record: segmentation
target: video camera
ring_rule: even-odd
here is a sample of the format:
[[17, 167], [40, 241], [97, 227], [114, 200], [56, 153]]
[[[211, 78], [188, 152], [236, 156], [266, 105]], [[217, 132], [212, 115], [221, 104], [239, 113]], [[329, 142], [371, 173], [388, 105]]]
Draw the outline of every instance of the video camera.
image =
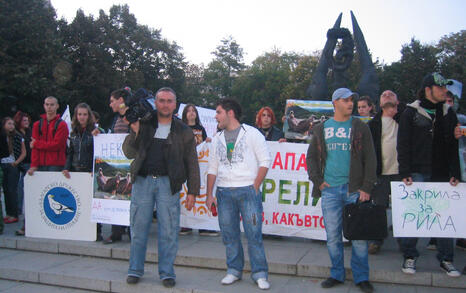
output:
[[151, 118], [151, 113], [154, 108], [148, 100], [154, 99], [153, 93], [143, 88], [139, 88], [135, 94], [130, 94], [125, 101], [128, 108], [125, 114], [126, 119], [131, 123], [135, 122], [139, 120], [147, 120]]

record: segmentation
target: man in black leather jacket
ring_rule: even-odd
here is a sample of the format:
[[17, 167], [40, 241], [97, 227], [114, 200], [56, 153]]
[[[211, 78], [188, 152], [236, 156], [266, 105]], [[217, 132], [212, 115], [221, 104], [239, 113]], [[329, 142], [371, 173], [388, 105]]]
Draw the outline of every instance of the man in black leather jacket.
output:
[[131, 131], [123, 143], [123, 150], [127, 158], [134, 159], [131, 165], [131, 179], [133, 183], [130, 210], [130, 226], [132, 235], [127, 283], [132, 284], [137, 283], [144, 273], [144, 265], [148, 236], [152, 220], [154, 201], [157, 207], [157, 233], [159, 262], [158, 263], [159, 275], [165, 287], [170, 288], [175, 285], [175, 273], [173, 267], [177, 251], [180, 214], [180, 200], [179, 193], [183, 184], [187, 179], [187, 186], [186, 209], [191, 210], [195, 202], [195, 196], [199, 195], [200, 189], [200, 174], [196, 149], [196, 142], [192, 130], [173, 115], [176, 105], [176, 93], [170, 88], [162, 88], [157, 91], [155, 103], [157, 110], [152, 112], [151, 118], [146, 120], [140, 120], [131, 124]]
[[[458, 142], [454, 135], [454, 130], [457, 124], [457, 118], [452, 108], [445, 104], [447, 91], [446, 87], [450, 82], [435, 72], [425, 76], [422, 82], [422, 86], [418, 93], [417, 100], [407, 106], [400, 119], [397, 141], [397, 147], [400, 177], [406, 185], [410, 185], [414, 182], [449, 182], [453, 187], [458, 184], [460, 176], [458, 149]], [[437, 257], [440, 262], [440, 266], [450, 277], [459, 277], [460, 273], [453, 267], [453, 238], [437, 238], [438, 253]], [[416, 250], [417, 238], [400, 238], [400, 244], [404, 259], [402, 269], [403, 273], [412, 274], [416, 273], [416, 260], [420, 253]]]

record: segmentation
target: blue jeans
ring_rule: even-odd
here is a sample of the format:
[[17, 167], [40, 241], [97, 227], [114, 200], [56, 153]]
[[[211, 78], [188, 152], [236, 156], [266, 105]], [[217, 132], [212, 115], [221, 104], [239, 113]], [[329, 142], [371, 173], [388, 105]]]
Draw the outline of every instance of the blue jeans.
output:
[[[344, 253], [342, 237], [342, 231], [343, 209], [345, 205], [356, 202], [359, 197], [359, 192], [348, 194], [348, 184], [337, 186], [329, 187], [322, 190], [322, 207], [323, 215], [327, 238], [327, 246], [332, 266], [330, 271], [332, 278], [343, 282], [345, 280], [344, 257]], [[357, 284], [363, 281], [369, 281], [368, 248], [367, 240], [352, 240], [352, 250], [351, 265], [354, 281]]]
[[240, 233], [240, 215], [241, 215], [244, 229], [248, 242], [248, 249], [251, 267], [251, 278], [255, 281], [260, 278], [268, 278], [268, 267], [265, 254], [262, 237], [262, 212], [263, 212], [261, 191], [255, 192], [253, 185], [242, 187], [218, 187], [216, 193], [218, 208], [218, 218], [222, 236], [222, 240], [226, 247], [227, 274], [231, 274], [241, 279], [244, 265], [244, 255]]
[[[443, 261], [447, 261], [452, 262], [454, 255], [454, 238], [436, 238], [437, 242], [437, 258], [440, 262]], [[403, 253], [404, 258], [415, 258], [419, 257], [419, 253], [416, 247], [418, 238], [414, 237], [400, 237], [400, 247]], [[423, 182], [430, 181], [430, 175], [426, 174], [418, 173], [413, 173], [411, 177], [412, 177], [413, 182]]]
[[128, 275], [140, 277], [144, 274], [144, 265], [150, 228], [152, 222], [154, 202], [156, 203], [157, 209], [157, 230], [158, 252], [158, 267], [160, 279], [176, 278], [173, 266], [178, 248], [178, 238], [180, 215], [180, 202], [179, 193], [173, 194], [171, 192], [169, 177], [165, 176], [154, 178], [151, 176], [144, 177], [138, 175], [132, 188], [130, 211], [131, 242]]

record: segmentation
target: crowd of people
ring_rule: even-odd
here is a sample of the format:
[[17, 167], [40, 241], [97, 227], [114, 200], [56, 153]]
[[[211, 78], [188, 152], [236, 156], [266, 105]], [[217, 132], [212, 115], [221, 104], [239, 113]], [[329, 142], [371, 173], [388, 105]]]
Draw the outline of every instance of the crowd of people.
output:
[[[178, 248], [178, 237], [192, 232], [189, 228], [180, 228], [180, 204], [179, 195], [183, 182], [187, 184], [186, 208], [191, 211], [200, 192], [200, 175], [196, 146], [205, 141], [211, 143], [207, 175], [207, 208], [212, 212], [217, 209], [221, 236], [226, 249], [227, 272], [221, 283], [227, 286], [241, 279], [244, 266], [244, 254], [240, 236], [240, 218], [247, 238], [252, 277], [260, 289], [269, 289], [268, 270], [262, 235], [262, 204], [261, 187], [271, 162], [270, 152], [265, 141], [287, 142], [284, 133], [276, 126], [277, 120], [272, 109], [266, 106], [257, 111], [255, 127], [240, 122], [242, 115], [241, 105], [232, 98], [220, 98], [216, 105], [217, 132], [212, 138], [208, 138], [195, 105], [186, 105], [180, 119], [174, 114], [177, 104], [175, 90], [164, 86], [155, 93], [154, 109], [148, 117], [129, 123], [125, 116], [128, 109], [126, 102], [131, 93], [127, 87], [110, 93], [109, 106], [115, 114], [109, 133], [127, 133], [122, 149], [126, 157], [133, 160], [130, 167], [132, 188], [130, 210], [130, 227], [113, 225], [109, 237], [102, 236], [102, 225], [98, 225], [97, 238], [107, 244], [122, 240], [123, 235], [128, 234], [131, 243], [127, 284], [136, 284], [143, 275], [148, 237], [154, 213], [154, 205], [157, 209], [158, 271], [164, 286], [168, 288], [175, 286], [174, 263]], [[330, 277], [321, 283], [322, 288], [331, 288], [345, 282], [342, 230], [343, 209], [347, 204], [372, 200], [377, 205], [390, 207], [390, 181], [402, 181], [407, 185], [417, 182], [448, 182], [455, 187], [461, 178], [458, 151], [458, 139], [461, 135], [453, 100], [459, 96], [446, 88], [453, 82], [434, 72], [425, 76], [415, 101], [405, 106], [393, 91], [387, 90], [382, 93], [379, 102], [380, 110], [375, 114], [376, 106], [369, 97], [358, 98], [358, 94], [346, 88], [335, 89], [331, 99], [334, 107], [334, 117], [315, 125], [307, 153], [308, 176], [313, 185], [312, 196], [321, 198], [321, 202], [331, 266]], [[93, 137], [105, 131], [95, 123], [100, 116], [85, 103], [80, 103], [75, 107], [69, 134], [67, 125], [57, 113], [59, 103], [57, 98], [51, 96], [44, 99], [44, 114], [31, 126], [31, 117], [22, 111], [3, 119], [0, 137], [0, 152], [6, 215], [0, 225], [0, 233], [4, 224], [16, 223], [24, 210], [24, 175], [33, 176], [36, 171], [61, 171], [64, 177], [71, 178], [73, 172], [92, 172], [93, 160]], [[384, 239], [351, 240], [352, 252], [351, 267], [355, 284], [364, 292], [371, 292], [375, 289], [369, 281], [368, 254], [379, 253]], [[449, 276], [458, 277], [461, 273], [453, 266], [454, 238], [436, 238], [435, 242], [441, 269]], [[398, 238], [404, 259], [400, 269], [407, 274], [414, 274], [419, 253], [416, 248], [417, 238]], [[373, 118], [366, 122], [352, 115], [355, 105], [360, 116]], [[200, 234], [216, 236], [216, 231], [200, 230]], [[24, 224], [15, 234], [25, 235]], [[464, 239], [457, 242], [464, 247]]]

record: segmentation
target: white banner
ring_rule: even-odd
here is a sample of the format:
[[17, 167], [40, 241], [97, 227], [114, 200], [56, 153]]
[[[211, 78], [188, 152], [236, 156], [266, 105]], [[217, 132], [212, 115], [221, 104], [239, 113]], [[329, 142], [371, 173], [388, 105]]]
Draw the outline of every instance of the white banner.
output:
[[[307, 144], [268, 142], [273, 160], [270, 168], [262, 186], [264, 214], [263, 233], [268, 234], [302, 237], [316, 239], [326, 239], [321, 209], [320, 200], [314, 200], [311, 195], [312, 191], [312, 184], [308, 179], [306, 161]], [[129, 225], [130, 194], [124, 194], [129, 191], [121, 186], [127, 186], [127, 180], [129, 172], [129, 160], [122, 159], [121, 145], [126, 135], [99, 135], [94, 139], [95, 157], [95, 167], [94, 196], [92, 208], [92, 221], [111, 224]], [[197, 147], [201, 178], [201, 190], [194, 207], [190, 212], [184, 208], [187, 189], [184, 184], [180, 193], [181, 213], [180, 223], [181, 227], [201, 229], [219, 230], [218, 219], [212, 216], [205, 205], [206, 197], [206, 182], [210, 143], [202, 143]]]
[[[196, 108], [199, 114], [199, 118], [202, 125], [205, 129], [208, 137], [213, 137], [217, 131], [217, 122], [215, 118], [216, 113], [215, 110], [210, 109], [201, 107], [200, 106], [196, 106]], [[182, 114], [183, 110], [186, 105], [186, 104], [181, 103], [177, 114], [180, 119], [182, 118]]]
[[[268, 142], [273, 161], [262, 187], [264, 215], [263, 233], [287, 236], [293, 236], [325, 240], [326, 238], [320, 202], [312, 198], [312, 183], [308, 179], [306, 162], [307, 144]], [[188, 211], [184, 208], [186, 192], [186, 185], [180, 194], [181, 200], [181, 227], [219, 230], [217, 218], [212, 216], [205, 206], [206, 196], [206, 175], [209, 152], [208, 148], [210, 144], [204, 143], [198, 146], [198, 155], [201, 173], [201, 192], [192, 211]]]
[[416, 182], [407, 187], [403, 182], [391, 182], [392, 214], [394, 237], [435, 237], [458, 238], [466, 238], [466, 213], [463, 211], [466, 206], [466, 183], [461, 183], [454, 187], [447, 183]]
[[94, 137], [94, 172], [93, 193], [94, 195], [92, 207], [92, 221], [101, 223], [122, 225], [129, 226], [129, 215], [131, 191], [132, 187], [129, 170], [131, 161], [124, 156], [122, 149], [123, 142], [127, 134], [100, 134]]
[[90, 219], [92, 196], [92, 180], [91, 173], [72, 172], [70, 180], [66, 178], [59, 172], [42, 172], [36, 171], [33, 176], [26, 175], [25, 180], [25, 206], [26, 236], [31, 237], [59, 239], [93, 241], [96, 241], [96, 224], [91, 222]]

